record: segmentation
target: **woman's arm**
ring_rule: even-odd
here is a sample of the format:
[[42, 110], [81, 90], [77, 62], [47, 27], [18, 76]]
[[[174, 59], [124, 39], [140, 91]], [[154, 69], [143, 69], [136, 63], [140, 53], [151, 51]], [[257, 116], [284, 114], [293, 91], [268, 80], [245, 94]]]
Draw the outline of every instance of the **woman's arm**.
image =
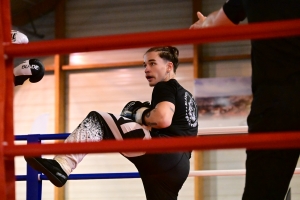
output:
[[158, 129], [165, 128], [169, 127], [171, 125], [173, 116], [175, 111], [175, 105], [172, 103], [167, 101], [163, 101], [163, 102], [158, 103], [155, 108], [150, 111], [151, 112], [146, 113], [144, 117], [144, 121], [148, 127], [154, 128]]

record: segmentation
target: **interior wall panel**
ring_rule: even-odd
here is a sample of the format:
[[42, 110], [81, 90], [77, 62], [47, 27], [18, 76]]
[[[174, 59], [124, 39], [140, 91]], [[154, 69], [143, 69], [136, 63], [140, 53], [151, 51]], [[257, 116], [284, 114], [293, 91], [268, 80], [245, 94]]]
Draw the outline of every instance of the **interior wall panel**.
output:
[[192, 22], [191, 14], [192, 10], [192, 1], [172, 0], [163, 1], [155, 0], [150, 1], [148, 0], [118, 0], [114, 1], [104, 0], [100, 1], [94, 0], [86, 1], [75, 0], [67, 2], [67, 37], [76, 37], [95, 36], [113, 34], [119, 34], [163, 30], [171, 29], [188, 28]]

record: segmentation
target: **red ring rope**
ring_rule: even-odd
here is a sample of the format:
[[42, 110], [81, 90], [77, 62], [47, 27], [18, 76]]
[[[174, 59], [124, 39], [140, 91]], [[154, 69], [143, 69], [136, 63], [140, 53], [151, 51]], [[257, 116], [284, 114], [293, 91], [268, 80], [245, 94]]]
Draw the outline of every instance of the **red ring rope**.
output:
[[37, 56], [59, 54], [64, 54], [76, 52], [84, 52], [101, 50], [124, 49], [159, 45], [203, 43], [227, 41], [232, 40], [243, 40], [250, 39], [265, 38], [300, 35], [300, 19], [295, 20], [274, 22], [268, 22], [235, 26], [229, 28], [225, 26], [221, 27], [214, 27], [192, 30], [185, 29], [183, 30], [173, 30], [153, 32], [137, 33], [118, 35], [94, 37], [83, 38], [65, 39], [49, 41], [33, 42], [21, 45], [11, 44], [4, 47], [5, 54], [6, 54], [10, 57], [18, 57]]
[[141, 140], [133, 139], [122, 141], [108, 141], [93, 142], [88, 144], [84, 143], [70, 143], [48, 144], [40, 144], [18, 145], [8, 146], [4, 147], [4, 155], [9, 156], [18, 156], [22, 155], [29, 156], [61, 154], [70, 153], [97, 153], [120, 152], [133, 152], [144, 151], [156, 153], [159, 152], [170, 152], [188, 150], [200, 150], [223, 149], [245, 148], [254, 149], [288, 148], [300, 148], [300, 136], [299, 132], [283, 132], [279, 133], [268, 133], [225, 135], [201, 136], [196, 138], [192, 137], [168, 138], [161, 139]]

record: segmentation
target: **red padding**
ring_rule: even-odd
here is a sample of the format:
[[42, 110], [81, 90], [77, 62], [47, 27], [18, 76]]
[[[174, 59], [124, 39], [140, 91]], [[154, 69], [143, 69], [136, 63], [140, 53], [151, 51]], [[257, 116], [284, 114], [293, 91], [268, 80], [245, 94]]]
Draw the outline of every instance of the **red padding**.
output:
[[173, 152], [187, 150], [201, 150], [224, 149], [234, 149], [239, 148], [260, 149], [287, 148], [300, 148], [300, 132], [283, 132], [279, 133], [247, 134], [224, 135], [202, 136], [197, 137], [165, 138], [162, 139], [142, 140], [133, 139], [124, 141], [119, 141], [111, 140], [89, 143], [69, 143], [47, 144], [36, 144], [22, 145], [4, 146], [4, 155], [9, 156], [18, 156], [22, 155], [31, 156], [60, 154], [73, 153], [98, 153], [121, 152], [134, 152], [145, 151], [154, 153], [161, 152]]
[[102, 50], [123, 49], [143, 47], [150, 47], [160, 45], [196, 44], [236, 40], [256, 39], [259, 38], [290, 36], [300, 35], [300, 19], [295, 20], [272, 22], [267, 22], [247, 25], [243, 25], [228, 27], [225, 26], [221, 27], [214, 27], [192, 30], [185, 29], [183, 30], [173, 30], [153, 32], [138, 33], [97, 37], [79, 38], [58, 40], [35, 42], [31, 42], [27, 44], [7, 44], [4, 49], [6, 55], [13, 57], [18, 57], [37, 56], [59, 54], [65, 54], [77, 52], [84, 52]]

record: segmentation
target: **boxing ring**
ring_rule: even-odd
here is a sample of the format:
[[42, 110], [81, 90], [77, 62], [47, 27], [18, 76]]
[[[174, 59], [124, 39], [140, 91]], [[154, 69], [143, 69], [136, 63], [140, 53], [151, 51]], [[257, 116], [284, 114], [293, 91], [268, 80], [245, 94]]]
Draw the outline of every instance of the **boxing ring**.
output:
[[[14, 145], [15, 139], [13, 129], [13, 58], [27, 56], [41, 56], [57, 54], [67, 54], [77, 52], [82, 52], [119, 49], [127, 49], [141, 47], [161, 45], [200, 44], [215, 42], [265, 38], [300, 35], [300, 19], [294, 20], [253, 24], [249, 25], [240, 25], [229, 29], [226, 27], [218, 27], [193, 30], [176, 30], [106, 36], [35, 42], [22, 45], [11, 44], [11, 37], [10, 0], [0, 0], [0, 40], [1, 44], [0, 51], [0, 73], [3, 77], [0, 81], [0, 91], [2, 95], [0, 97], [0, 142], [1, 146], [0, 157], [0, 195], [1, 199], [6, 200], [15, 200], [15, 183], [16, 179], [14, 169], [14, 156], [35, 156], [72, 153], [97, 153], [120, 152], [134, 152], [145, 151], [153, 153], [164, 152], [171, 152], [187, 150], [237, 149], [238, 148], [258, 149], [285, 148], [300, 148], [300, 136], [299, 132], [285, 132], [270, 134], [262, 133], [253, 135], [243, 134], [214, 135], [208, 136], [200, 136], [196, 138], [170, 138], [146, 140], [141, 140], [137, 143], [135, 139], [129, 139], [125, 141], [102, 141], [100, 146], [98, 142], [88, 143], [72, 143], [40, 144]], [[41, 189], [40, 183], [36, 181], [35, 189]], [[17, 180], [24, 180], [25, 176], [17, 177]], [[28, 138], [33, 142], [37, 142], [36, 138]], [[135, 173], [128, 175], [137, 176]], [[42, 180], [46, 177], [40, 176]]]
[[[42, 200], [42, 184], [43, 180], [49, 180], [46, 176], [38, 172], [27, 165], [27, 175], [16, 175], [16, 181], [26, 181], [26, 200]], [[139, 172], [116, 172], [114, 173], [100, 173], [78, 174], [71, 174], [68, 179], [68, 181], [73, 180], [83, 180], [90, 179], [88, 180], [97, 179], [111, 179], [136, 178], [140, 178]], [[15, 136], [15, 141], [27, 141], [28, 144], [33, 143], [40, 143], [44, 140], [62, 140], [66, 139], [69, 135], [69, 133], [63, 133], [59, 134], [39, 134], [21, 135]], [[234, 170], [208, 170], [194, 171], [190, 171], [189, 177], [208, 176], [241, 176], [245, 175], [245, 169], [236, 169]], [[296, 168], [294, 174], [300, 174], [300, 168]]]

